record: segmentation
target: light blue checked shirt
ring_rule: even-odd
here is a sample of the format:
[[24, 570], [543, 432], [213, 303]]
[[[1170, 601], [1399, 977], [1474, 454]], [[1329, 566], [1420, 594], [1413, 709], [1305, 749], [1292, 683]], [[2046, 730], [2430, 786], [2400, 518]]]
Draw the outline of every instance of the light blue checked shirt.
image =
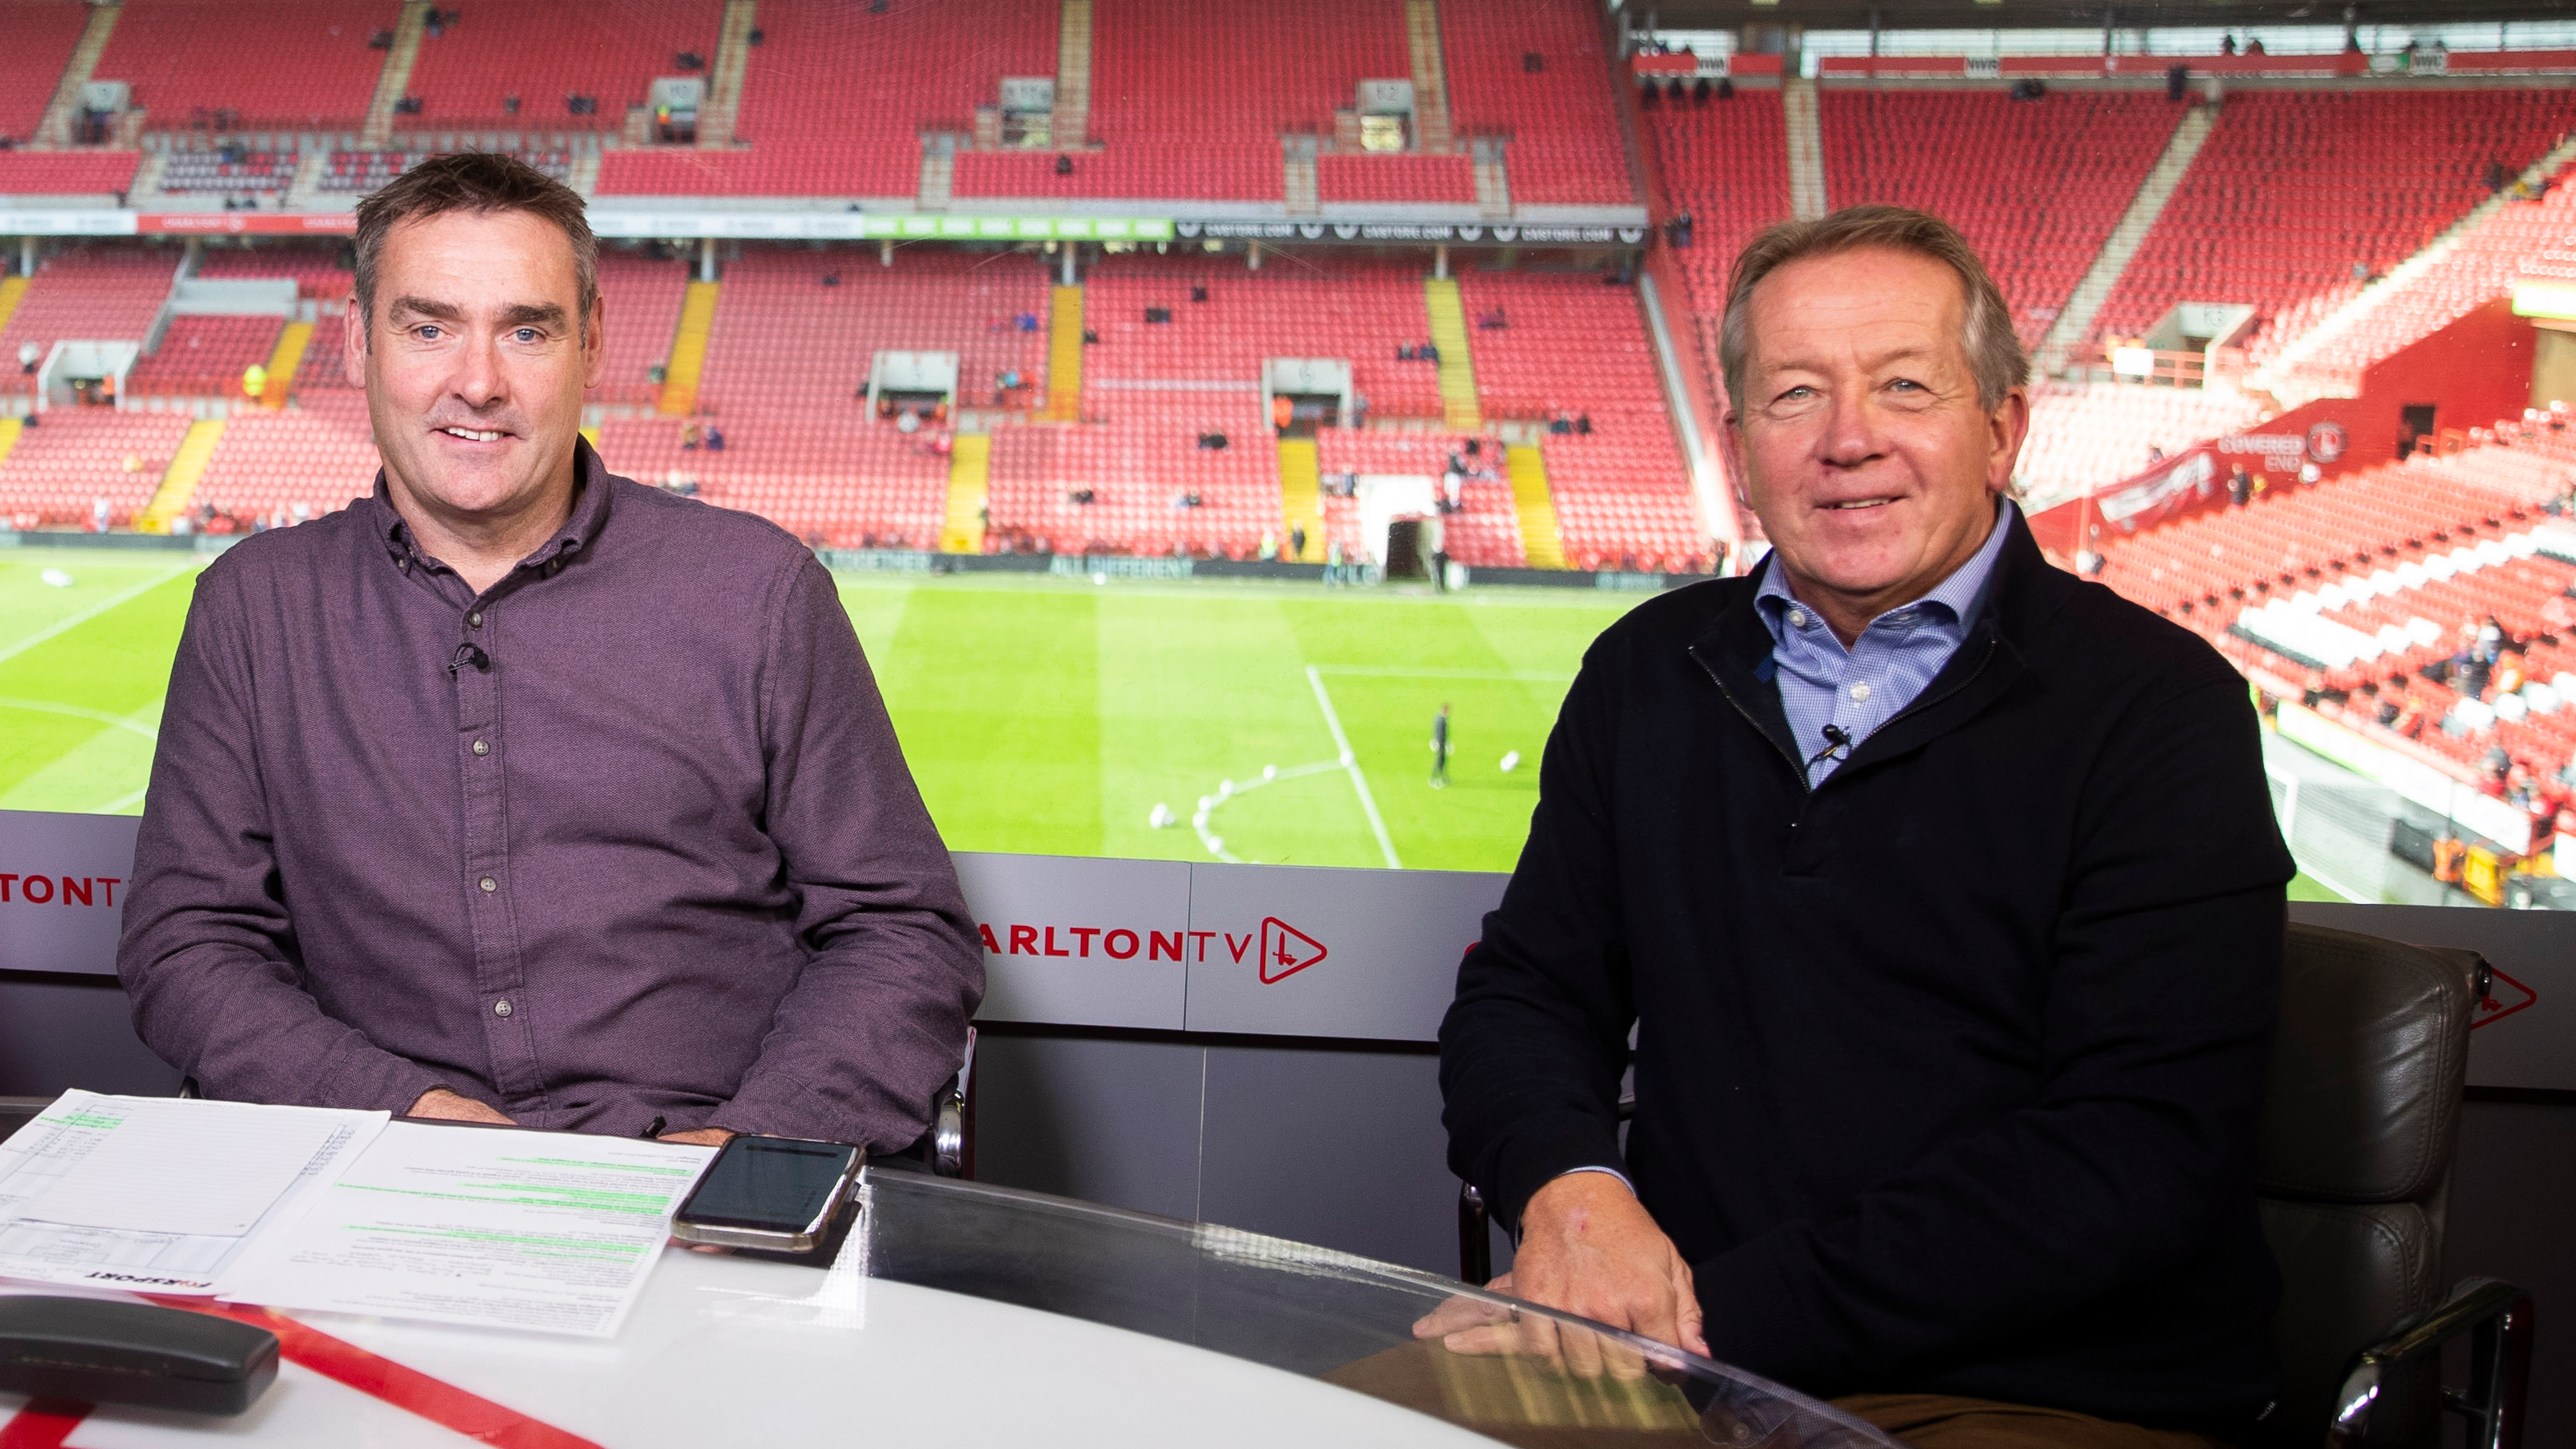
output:
[[[1776, 645], [1773, 654], [1782, 706], [1805, 765], [1810, 789], [1820, 784], [1873, 732], [1912, 702], [1951, 659], [1972, 625], [2007, 532], [2009, 504], [2000, 501], [1987, 540], [1967, 562], [1920, 600], [1878, 615], [1847, 650], [1824, 619], [1795, 599], [1779, 566], [1768, 568], [1757, 591], [1756, 606]], [[1847, 736], [1850, 749], [1836, 745], [1823, 733], [1829, 724]]]

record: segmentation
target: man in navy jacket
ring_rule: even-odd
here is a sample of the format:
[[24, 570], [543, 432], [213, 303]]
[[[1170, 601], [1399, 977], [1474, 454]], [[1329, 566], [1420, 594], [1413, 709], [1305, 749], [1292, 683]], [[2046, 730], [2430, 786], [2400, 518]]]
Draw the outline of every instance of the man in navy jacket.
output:
[[[2254, 1133], [2275, 1011], [2290, 861], [2274, 826], [2247, 687], [2200, 638], [2045, 562], [2006, 491], [2027, 426], [2026, 361], [1996, 288], [1958, 233], [1921, 213], [1868, 206], [1771, 229], [1738, 262], [1724, 327], [1730, 465], [1775, 549], [1753, 575], [1681, 590], [1638, 607], [1592, 646], [1544, 755], [1539, 809], [1509, 889], [1465, 963], [1441, 1039], [1451, 1163], [1521, 1235], [1507, 1291], [1694, 1349], [1840, 1402], [1916, 1445], [2196, 1445], [2253, 1426], [2270, 1402], [2269, 1322], [2278, 1289], [2251, 1187]], [[1633, 1035], [1635, 1114], [1623, 1152], [1617, 1105]]]

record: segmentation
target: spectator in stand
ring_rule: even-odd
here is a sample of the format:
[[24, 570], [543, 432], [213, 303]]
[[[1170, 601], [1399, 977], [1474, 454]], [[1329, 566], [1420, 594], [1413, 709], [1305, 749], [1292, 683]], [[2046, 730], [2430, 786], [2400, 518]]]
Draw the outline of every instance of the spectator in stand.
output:
[[706, 449], [711, 452], [724, 450], [726, 446], [726, 438], [720, 427], [711, 422], [704, 429], [704, 444]]
[[1436, 363], [1441, 360], [1441, 355], [1437, 346], [1434, 342], [1426, 340], [1417, 348], [1417, 356], [1418, 360]]
[[907, 436], [918, 432], [921, 426], [919, 414], [914, 408], [904, 407], [899, 412], [896, 423], [897, 431]]
[[21, 342], [17, 355], [23, 374], [32, 374], [36, 372], [42, 355], [37, 344], [30, 340]]
[[1579, 413], [1575, 419], [1574, 432], [1578, 435], [1591, 435], [1594, 430], [1592, 421], [1587, 413]]
[[2233, 33], [2223, 36], [2220, 54], [2224, 56], [2233, 56], [2237, 54], [2237, 46]]
[[1274, 393], [1271, 404], [1272, 419], [1276, 432], [1285, 435], [1294, 423], [1295, 407], [1293, 399], [1285, 393]]
[[1292, 561], [1301, 561], [1305, 552], [1308, 535], [1305, 526], [1300, 522], [1291, 525], [1289, 537]]

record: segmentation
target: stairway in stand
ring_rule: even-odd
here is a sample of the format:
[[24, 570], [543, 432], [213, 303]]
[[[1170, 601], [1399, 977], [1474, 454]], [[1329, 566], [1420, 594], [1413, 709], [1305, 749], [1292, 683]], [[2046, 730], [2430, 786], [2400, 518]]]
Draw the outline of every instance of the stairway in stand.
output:
[[696, 145], [700, 149], [726, 149], [732, 147], [748, 57], [749, 37], [756, 24], [756, 0], [727, 0], [705, 99], [698, 116]]
[[1813, 80], [1794, 77], [1783, 82], [1782, 103], [1788, 153], [1792, 216], [1801, 220], [1821, 218], [1829, 208], [1821, 146], [1817, 88]]
[[1078, 285], [1053, 287], [1051, 303], [1047, 418], [1057, 422], [1076, 422], [1080, 420], [1083, 361], [1084, 314], [1084, 289]]
[[1565, 569], [1566, 565], [1542, 449], [1532, 445], [1514, 445], [1507, 447], [1507, 467], [1527, 564], [1535, 568]]
[[2067, 301], [2037, 350], [2040, 371], [2051, 374], [2065, 367], [2070, 351], [2084, 340], [2126, 268], [2142, 246], [2216, 124], [2213, 109], [2195, 104], [2186, 113], [2170, 139], [2164, 152]]
[[227, 424], [221, 418], [193, 422], [180, 444], [156, 492], [134, 524], [137, 533], [168, 534], [172, 521], [187, 508], [203, 477]]
[[5, 330], [30, 285], [30, 279], [24, 276], [13, 275], [0, 279], [0, 330]]
[[1051, 131], [1053, 145], [1060, 149], [1078, 149], [1086, 145], [1091, 85], [1092, 0], [1061, 0], [1058, 62]]
[[693, 281], [688, 284], [657, 410], [662, 416], [686, 416], [693, 413], [721, 288], [719, 282]]
[[1428, 154], [1450, 154], [1455, 146], [1445, 83], [1445, 62], [1436, 0], [1406, 0], [1406, 20], [1414, 93], [1415, 149]]
[[266, 380], [260, 404], [271, 411], [283, 410], [302, 361], [311, 343], [316, 325], [310, 322], [291, 322], [283, 329], [266, 367]]
[[432, 0], [406, 0], [402, 7], [389, 50], [360, 135], [360, 149], [381, 149], [389, 143], [397, 114], [396, 107], [408, 91], [409, 80], [417, 60]]
[[72, 121], [78, 111], [81, 89], [90, 81], [122, 12], [117, 4], [95, 4], [88, 18], [85, 29], [66, 65], [55, 92], [34, 133], [34, 143], [40, 147], [60, 147], [72, 144]]
[[1461, 298], [1457, 282], [1450, 278], [1433, 278], [1424, 282], [1430, 337], [1438, 351], [1438, 390], [1442, 400], [1446, 426], [1454, 431], [1475, 431], [1484, 425], [1477, 394]]
[[1296, 549], [1292, 535], [1298, 527], [1304, 530], [1305, 549], [1321, 557], [1326, 549], [1326, 530], [1323, 515], [1317, 443], [1312, 439], [1280, 438], [1277, 447], [1284, 531], [1279, 538], [1280, 557], [1293, 562], [1304, 560], [1304, 552]]
[[984, 546], [992, 437], [985, 433], [960, 433], [954, 437], [944, 519], [938, 545], [939, 552], [960, 554], [981, 552]]

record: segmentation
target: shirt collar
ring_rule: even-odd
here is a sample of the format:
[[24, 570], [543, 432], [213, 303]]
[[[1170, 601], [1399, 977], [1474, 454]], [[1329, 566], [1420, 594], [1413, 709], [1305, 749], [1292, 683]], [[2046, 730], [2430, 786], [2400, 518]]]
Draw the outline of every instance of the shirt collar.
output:
[[[1881, 614], [1872, 624], [1919, 605], [1935, 606], [1961, 629], [1972, 624], [1979, 613], [2010, 528], [2010, 502], [1998, 498], [1994, 519], [1987, 538], [1973, 556], [1920, 598]], [[1775, 549], [1767, 558], [1755, 602], [1776, 641], [1781, 637], [1783, 616], [1797, 601]]]
[[[519, 567], [541, 566], [565, 558], [590, 545], [606, 522], [611, 498], [610, 479], [602, 459], [585, 438], [576, 435], [574, 461], [578, 487], [570, 515], [549, 541], [530, 553]], [[399, 512], [392, 504], [387, 476], [380, 465], [372, 495], [361, 506], [371, 510], [374, 531], [385, 541], [389, 554], [398, 561], [423, 561]]]

